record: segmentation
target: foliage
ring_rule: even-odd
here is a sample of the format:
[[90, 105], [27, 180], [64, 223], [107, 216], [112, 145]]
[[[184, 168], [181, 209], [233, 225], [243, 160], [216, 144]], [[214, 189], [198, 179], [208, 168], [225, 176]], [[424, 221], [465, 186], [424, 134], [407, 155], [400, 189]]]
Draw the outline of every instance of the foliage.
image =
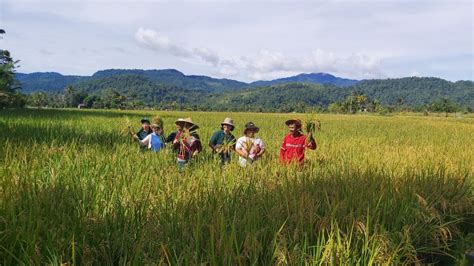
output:
[[0, 109], [11, 108], [21, 108], [25, 106], [27, 101], [25, 96], [22, 94], [18, 93], [6, 92], [1, 92], [0, 90]]
[[356, 80], [347, 79], [336, 77], [332, 75], [325, 73], [311, 73], [309, 74], [300, 74], [295, 76], [267, 81], [257, 81], [250, 84], [251, 87], [257, 87], [272, 86], [280, 84], [296, 83], [317, 84], [331, 84], [340, 87], [346, 87], [354, 85], [359, 82]]
[[0, 49], [0, 92], [8, 92], [13, 93], [20, 87], [18, 83], [15, 79], [15, 68], [19, 61], [14, 61], [10, 54], [9, 50], [4, 50]]
[[458, 105], [454, 102], [445, 97], [444, 97], [430, 104], [427, 109], [430, 111], [435, 112], [439, 112], [452, 113], [456, 112], [460, 110], [460, 106]]
[[37, 72], [33, 73], [26, 74], [22, 73], [16, 73], [15, 77], [22, 85], [22, 91], [26, 93], [30, 93], [38, 91], [42, 91], [49, 94], [57, 93], [63, 91], [66, 87], [71, 86], [76, 86], [76, 84], [87, 81], [90, 77], [72, 76], [68, 75], [64, 75], [54, 72]]
[[29, 103], [33, 106], [40, 108], [44, 107], [48, 105], [48, 102], [46, 94], [42, 92], [35, 92], [29, 96]]
[[441, 98], [445, 97], [461, 105], [468, 106], [474, 106], [474, 81], [464, 81], [452, 82], [437, 78], [430, 78], [410, 77], [408, 78], [369, 80], [364, 80], [351, 87], [351, 90], [360, 92], [372, 99], [378, 100], [382, 105], [389, 106], [405, 106], [412, 107], [422, 105], [429, 104]]
[[25, 96], [16, 91], [20, 88], [20, 84], [15, 80], [15, 69], [19, 61], [14, 61], [10, 54], [9, 50], [4, 50], [0, 49], [0, 109], [9, 108], [17, 108], [25, 106], [26, 102]]
[[[75, 107], [88, 96], [95, 97], [84, 102], [88, 107], [134, 109], [147, 107], [152, 108], [176, 110], [233, 111], [277, 112], [307, 112], [325, 110], [341, 113], [356, 113], [362, 111], [383, 113], [389, 111], [406, 111], [422, 109], [439, 99], [446, 98], [461, 106], [465, 110], [474, 110], [474, 83], [470, 81], [451, 82], [436, 78], [411, 78], [353, 81], [340, 79], [327, 74], [304, 74], [289, 78], [266, 82], [257, 82], [249, 84], [225, 79], [215, 79], [203, 76], [187, 76], [175, 70], [105, 70], [100, 71], [89, 77], [65, 76], [55, 73], [17, 74], [17, 78], [22, 81], [28, 92], [40, 90], [53, 94], [65, 88], [67, 84], [75, 89], [79, 99], [73, 100], [66, 97], [68, 103], [62, 106]], [[339, 87], [329, 84], [309, 84], [316, 81], [338, 84], [344, 87]], [[115, 91], [119, 96], [106, 99], [111, 90]]]

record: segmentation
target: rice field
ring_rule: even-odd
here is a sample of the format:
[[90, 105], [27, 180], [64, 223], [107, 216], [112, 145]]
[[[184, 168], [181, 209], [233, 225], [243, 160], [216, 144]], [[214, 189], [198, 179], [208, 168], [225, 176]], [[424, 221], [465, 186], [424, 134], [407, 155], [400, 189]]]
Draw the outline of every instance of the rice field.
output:
[[[279, 147], [286, 132], [285, 120], [295, 117], [307, 119], [305, 114], [205, 113], [195, 112], [62, 110], [26, 110], [0, 110], [0, 264], [151, 264], [268, 265], [279, 264], [342, 265], [411, 265], [415, 264], [468, 265], [463, 253], [474, 246], [474, 117], [428, 117], [410, 114], [389, 116], [315, 114], [323, 126], [316, 135], [318, 150], [307, 152], [304, 170], [278, 164]], [[205, 150], [182, 171], [178, 171], [173, 153], [169, 149], [159, 153], [141, 152], [124, 130], [129, 124], [139, 130], [140, 118], [163, 117], [166, 134], [174, 130], [174, 120], [190, 116], [201, 127], [198, 131]], [[259, 134], [268, 150], [262, 159], [247, 169], [239, 167], [234, 153], [231, 164], [221, 168], [217, 157], [213, 157], [207, 143], [225, 117], [232, 117], [236, 125], [234, 136], [241, 137], [245, 122], [251, 121], [261, 128]]]

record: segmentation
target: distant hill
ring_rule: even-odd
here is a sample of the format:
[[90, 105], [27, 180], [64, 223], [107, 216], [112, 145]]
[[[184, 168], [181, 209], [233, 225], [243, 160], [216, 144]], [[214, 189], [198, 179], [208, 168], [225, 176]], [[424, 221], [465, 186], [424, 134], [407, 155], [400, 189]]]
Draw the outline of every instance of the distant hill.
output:
[[204, 76], [186, 75], [174, 69], [158, 70], [131, 70], [111, 69], [99, 71], [90, 76], [66, 76], [52, 72], [46, 73], [16, 74], [17, 79], [22, 83], [23, 92], [29, 93], [40, 90], [51, 93], [62, 92], [66, 86], [71, 85], [77, 90], [92, 96], [105, 97], [114, 91], [125, 97], [129, 102], [136, 101], [141, 103], [145, 106], [157, 106], [165, 108], [189, 108], [207, 110], [230, 110], [241, 111], [248, 110], [261, 111], [301, 111], [308, 108], [319, 107], [325, 108], [331, 103], [344, 100], [349, 94], [364, 94], [371, 100], [377, 100], [385, 106], [398, 106], [415, 107], [431, 103], [441, 98], [447, 98], [463, 106], [474, 109], [474, 82], [470, 81], [451, 82], [438, 78], [418, 77], [365, 80], [360, 81], [341, 78], [328, 74], [321, 73], [315, 74], [305, 74], [269, 81], [261, 81], [249, 83], [226, 79], [220, 79]]
[[131, 100], [136, 100], [144, 102], [146, 105], [151, 106], [159, 105], [166, 103], [189, 104], [193, 102], [193, 99], [199, 98], [199, 99], [209, 95], [209, 92], [196, 89], [188, 89], [171, 85], [158, 83], [154, 82], [142, 75], [132, 74], [128, 74], [124, 75], [103, 75], [102, 78], [98, 78], [90, 79], [81, 83], [77, 84], [76, 89], [87, 92], [89, 94], [100, 96], [102, 97], [106, 95], [110, 89], [112, 89]]
[[377, 100], [384, 106], [399, 106], [414, 107], [426, 105], [445, 97], [461, 105], [474, 109], [474, 81], [464, 81], [452, 82], [437, 78], [423, 78], [413, 77], [407, 78], [380, 80], [365, 80], [348, 87], [337, 87], [333, 85], [323, 85], [303, 83], [291, 83], [260, 87], [230, 93], [215, 95], [207, 98], [206, 104], [214, 106], [218, 110], [225, 110], [226, 105], [231, 110], [247, 110], [258, 111], [263, 110], [270, 111], [289, 112], [296, 111], [301, 112], [310, 107], [316, 107], [327, 108], [330, 103], [343, 100], [351, 94], [363, 94], [371, 100]]
[[373, 99], [377, 99], [384, 105], [394, 105], [417, 106], [427, 104], [444, 97], [448, 98], [461, 105], [466, 106], [474, 107], [474, 81], [463, 81], [451, 82], [439, 78], [425, 77], [406, 77], [408, 78], [388, 79], [384, 79], [364, 80], [350, 87], [352, 91], [360, 92]]
[[69, 76], [63, 75], [59, 73], [53, 72], [36, 72], [28, 74], [18, 73], [15, 74], [17, 80], [21, 82], [22, 92], [29, 93], [37, 91], [52, 92], [56, 92], [64, 90], [66, 86], [74, 84], [86, 80], [90, 77], [76, 76]]
[[300, 74], [295, 76], [283, 78], [267, 81], [257, 81], [250, 84], [252, 86], [269, 86], [279, 84], [292, 83], [296, 82], [300, 83], [319, 84], [331, 84], [340, 87], [346, 87], [354, 85], [360, 81], [349, 79], [341, 78], [325, 73], [311, 73], [309, 74]]
[[28, 93], [36, 91], [53, 92], [62, 90], [69, 85], [75, 86], [84, 81], [98, 80], [115, 76], [130, 75], [143, 76], [152, 82], [193, 90], [198, 90], [215, 93], [216, 92], [233, 91], [253, 87], [257, 87], [296, 82], [315, 84], [331, 84], [336, 86], [345, 87], [352, 85], [359, 81], [336, 77], [332, 75], [324, 73], [310, 74], [301, 74], [296, 76], [268, 81], [259, 81], [251, 83], [247, 83], [229, 79], [218, 79], [206, 76], [194, 75], [186, 75], [179, 71], [174, 69], [154, 70], [128, 69], [109, 69], [99, 71], [90, 76], [73, 76], [63, 75], [53, 72], [38, 72], [29, 74], [17, 73], [16, 78], [22, 84], [23, 92]]
[[329, 104], [343, 99], [352, 93], [349, 89], [337, 87], [333, 85], [328, 85], [301, 83], [288, 83], [263, 87], [251, 88], [246, 90], [238, 91], [232, 93], [213, 95], [207, 98], [203, 105], [213, 106], [214, 110], [249, 111], [291, 112], [295, 111], [299, 112], [303, 112], [309, 107], [319, 107], [326, 108]]
[[210, 92], [218, 92], [239, 89], [246, 87], [247, 83], [237, 81], [228, 79], [217, 79], [206, 76], [186, 75], [179, 71], [174, 69], [156, 70], [138, 70], [140, 69], [133, 70], [111, 69], [109, 70], [104, 70], [96, 72], [92, 75], [92, 79], [98, 79], [106, 77], [125, 75], [134, 75], [146, 77], [153, 82], [194, 90], [200, 90]]
[[174, 69], [158, 70], [141, 70], [137, 69], [133, 70], [112, 69], [108, 70], [102, 70], [95, 73], [91, 76], [68, 76], [53, 72], [38, 72], [29, 74], [17, 73], [16, 78], [22, 85], [22, 92], [29, 93], [36, 91], [52, 92], [61, 91], [68, 85], [84, 87], [80, 82], [84, 82], [99, 81], [105, 78], [133, 75], [143, 77], [154, 83], [175, 86], [185, 89], [206, 91], [207, 92], [221, 92], [244, 88], [249, 85], [243, 82], [227, 79], [217, 79], [205, 76], [186, 75]]

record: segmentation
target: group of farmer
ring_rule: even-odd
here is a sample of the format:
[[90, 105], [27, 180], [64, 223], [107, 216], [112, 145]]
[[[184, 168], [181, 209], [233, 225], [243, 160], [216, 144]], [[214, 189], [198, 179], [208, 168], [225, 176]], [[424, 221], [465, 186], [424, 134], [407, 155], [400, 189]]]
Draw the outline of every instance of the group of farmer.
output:
[[[176, 131], [165, 137], [162, 120], [150, 124], [150, 119], [144, 118], [141, 120], [142, 128], [133, 137], [138, 141], [142, 149], [148, 149], [154, 152], [158, 152], [167, 146], [171, 146], [171, 148], [175, 153], [178, 166], [182, 168], [200, 153], [203, 149], [199, 135], [196, 132], [199, 126], [194, 123], [191, 118], [179, 119], [175, 121]], [[239, 155], [238, 164], [242, 167], [246, 167], [259, 160], [266, 151], [265, 145], [261, 138], [256, 135], [260, 129], [252, 122], [246, 123], [243, 132], [243, 136], [237, 139], [232, 133], [235, 128], [232, 118], [225, 118], [221, 124], [220, 130], [215, 131], [209, 142], [209, 146], [214, 154], [218, 154], [222, 166], [231, 162], [231, 155], [234, 151]], [[317, 145], [313, 135], [310, 131], [306, 137], [302, 131], [302, 122], [298, 119], [291, 119], [284, 122], [288, 126], [289, 132], [284, 138], [280, 148], [279, 157], [281, 164], [298, 163], [301, 167], [304, 163], [304, 154], [306, 149], [316, 149]]]

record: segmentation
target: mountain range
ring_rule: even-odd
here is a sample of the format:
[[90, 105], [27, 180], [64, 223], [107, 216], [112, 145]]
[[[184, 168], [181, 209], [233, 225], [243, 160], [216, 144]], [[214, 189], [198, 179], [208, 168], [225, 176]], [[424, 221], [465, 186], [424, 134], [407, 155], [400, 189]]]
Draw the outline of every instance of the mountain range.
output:
[[185, 89], [191, 89], [200, 90], [208, 92], [216, 92], [233, 91], [247, 88], [268, 86], [295, 82], [299, 82], [313, 84], [331, 84], [341, 87], [345, 87], [357, 84], [357, 80], [341, 78], [325, 73], [320, 73], [300, 74], [295, 76], [266, 81], [257, 81], [249, 83], [228, 79], [220, 79], [199, 75], [186, 75], [179, 71], [174, 69], [154, 70], [128, 69], [110, 69], [98, 71], [91, 76], [64, 75], [54, 72], [37, 72], [28, 74], [20, 73], [16, 73], [16, 78], [22, 85], [22, 92], [29, 93], [39, 91], [49, 92], [62, 91], [66, 86], [70, 85], [75, 86], [83, 82], [100, 80], [106, 78], [128, 75], [134, 75], [144, 77], [153, 82], [179, 87]]
[[341, 78], [325, 73], [318, 73], [300, 74], [295, 76], [266, 81], [258, 81], [249, 83], [228, 79], [221, 79], [196, 75], [186, 75], [177, 70], [171, 69], [158, 70], [124, 69], [109, 69], [99, 71], [90, 76], [63, 75], [53, 72], [46, 72], [26, 74], [16, 73], [16, 79], [22, 84], [22, 92], [27, 93], [41, 91], [51, 94], [62, 93], [67, 86], [71, 86], [87, 95], [105, 98], [112, 91], [125, 97], [129, 103], [134, 102], [139, 102], [144, 106], [167, 108], [189, 108], [205, 110], [239, 110], [291, 111], [294, 106], [300, 106], [300, 110], [310, 107], [318, 107], [327, 108], [330, 103], [343, 100], [351, 94], [363, 94], [371, 100], [375, 100], [386, 106], [402, 106], [414, 107], [429, 104], [441, 98], [447, 98], [464, 107], [474, 109], [474, 81], [460, 81], [454, 82], [432, 77], [413, 77], [390, 79], [357, 80]]

